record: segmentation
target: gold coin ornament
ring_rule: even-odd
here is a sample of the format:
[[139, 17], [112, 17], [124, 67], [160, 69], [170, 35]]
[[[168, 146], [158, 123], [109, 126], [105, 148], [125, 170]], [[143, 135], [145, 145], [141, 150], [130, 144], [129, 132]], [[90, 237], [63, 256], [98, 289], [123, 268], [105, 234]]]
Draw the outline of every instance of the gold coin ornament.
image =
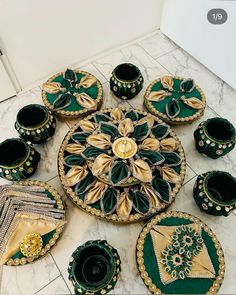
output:
[[53, 76], [46, 81], [42, 86], [42, 97], [43, 101], [47, 108], [53, 111], [55, 115], [65, 118], [76, 118], [87, 115], [96, 111], [99, 109], [102, 103], [103, 95], [103, 91], [102, 86], [99, 80], [94, 76], [90, 73], [80, 70], [74, 70], [68, 69], [64, 72], [61, 72]]
[[13, 185], [1, 185], [0, 190], [0, 265], [5, 264], [11, 266], [24, 265], [32, 262], [44, 256], [55, 245], [61, 234], [66, 223], [65, 216], [65, 209], [62, 198], [54, 188], [48, 184], [37, 180], [15, 182]]
[[42, 249], [43, 245], [43, 241], [41, 235], [36, 233], [31, 233], [33, 234], [28, 234], [25, 236], [20, 244], [20, 250], [24, 256], [28, 257], [32, 257], [38, 255]]
[[133, 139], [126, 137], [122, 137], [116, 140], [115, 140], [112, 146], [112, 150], [115, 155], [116, 156], [122, 159], [127, 159], [132, 157], [136, 154], [137, 150], [137, 145]]
[[216, 295], [223, 281], [225, 272], [225, 264], [223, 251], [219, 242], [216, 236], [210, 228], [195, 216], [182, 212], [170, 211], [155, 216], [145, 225], [140, 234], [137, 242], [136, 255], [137, 263], [140, 274], [145, 284], [151, 293], [156, 294], [205, 294]]
[[152, 115], [139, 110], [114, 108], [116, 109], [106, 109], [88, 116], [72, 127], [66, 136], [59, 151], [59, 175], [63, 186], [67, 194], [78, 207], [89, 213], [113, 222], [128, 223], [139, 221], [164, 210], [173, 202], [183, 182], [186, 170], [186, 165], [184, 152], [180, 142], [168, 125]]
[[206, 100], [205, 96], [203, 92], [198, 85], [196, 85], [193, 79], [189, 78], [186, 79], [178, 77], [164, 76], [160, 78], [151, 82], [146, 91], [144, 97], [144, 104], [149, 111], [160, 118], [164, 121], [170, 124], [181, 124], [190, 123], [196, 120], [202, 116], [204, 112], [206, 105]]

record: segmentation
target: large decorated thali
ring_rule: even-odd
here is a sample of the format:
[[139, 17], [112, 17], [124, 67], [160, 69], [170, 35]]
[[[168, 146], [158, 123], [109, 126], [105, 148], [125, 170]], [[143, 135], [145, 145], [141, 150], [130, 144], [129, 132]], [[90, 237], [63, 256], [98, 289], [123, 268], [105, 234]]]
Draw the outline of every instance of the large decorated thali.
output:
[[139, 110], [115, 108], [103, 110], [88, 116], [72, 127], [66, 136], [60, 148], [58, 162], [60, 179], [67, 194], [78, 207], [91, 214], [115, 222], [128, 223], [141, 220], [166, 209], [174, 200], [183, 182], [186, 170], [186, 165], [184, 152], [180, 142], [169, 126], [159, 119], [148, 113]]

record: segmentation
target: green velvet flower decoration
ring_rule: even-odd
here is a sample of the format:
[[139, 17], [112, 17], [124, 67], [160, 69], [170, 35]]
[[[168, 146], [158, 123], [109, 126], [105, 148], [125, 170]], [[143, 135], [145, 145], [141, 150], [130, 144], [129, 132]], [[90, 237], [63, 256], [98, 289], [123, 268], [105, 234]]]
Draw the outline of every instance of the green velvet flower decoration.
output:
[[118, 109], [114, 109], [109, 112], [97, 112], [89, 119], [82, 119], [71, 136], [69, 141], [65, 147], [64, 163], [66, 174], [66, 182], [85, 203], [100, 209], [107, 215], [116, 213], [121, 220], [126, 220], [135, 212], [143, 215], [147, 215], [157, 210], [159, 211], [172, 201], [172, 191], [175, 186], [181, 183], [182, 179], [180, 172], [180, 167], [182, 162], [182, 158], [179, 153], [179, 142], [170, 133], [170, 129], [168, 125], [160, 123], [150, 115], [144, 115], [132, 110], [123, 111]]
[[165, 271], [171, 275], [173, 279], [185, 279], [189, 274], [191, 270], [192, 264], [192, 258], [198, 255], [203, 248], [203, 240], [200, 234], [191, 227], [183, 225], [177, 228], [174, 233], [172, 237], [172, 243], [167, 245], [164, 251], [162, 251], [162, 258], [161, 263], [165, 266]]
[[95, 84], [97, 83], [97, 79], [93, 76], [89, 74], [85, 75], [78, 74], [74, 71], [68, 68], [63, 74], [59, 81], [47, 82], [43, 84], [43, 90], [47, 93], [55, 96], [52, 103], [54, 111], [64, 110], [73, 104], [78, 104], [82, 108], [90, 109], [95, 110], [97, 109], [97, 103], [95, 99], [91, 97], [89, 89]]
[[195, 84], [192, 79], [184, 79], [174, 78], [170, 76], [163, 76], [160, 80], [154, 81], [151, 87], [147, 91], [145, 96], [147, 101], [147, 106], [155, 109], [159, 112], [165, 115], [170, 120], [177, 118], [183, 118], [190, 117], [204, 109], [205, 105], [203, 100], [202, 93]]

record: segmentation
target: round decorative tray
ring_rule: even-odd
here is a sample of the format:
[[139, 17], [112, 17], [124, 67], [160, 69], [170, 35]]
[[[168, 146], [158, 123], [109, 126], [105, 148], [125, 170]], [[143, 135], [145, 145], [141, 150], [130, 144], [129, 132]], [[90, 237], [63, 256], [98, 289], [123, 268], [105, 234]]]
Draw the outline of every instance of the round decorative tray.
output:
[[61, 117], [68, 118], [75, 118], [87, 115], [98, 110], [102, 103], [103, 95], [103, 91], [102, 86], [100, 82], [96, 77], [89, 73], [85, 71], [77, 70], [72, 70], [68, 69], [64, 72], [61, 72], [56, 74], [47, 80], [47, 82], [43, 84], [42, 89], [42, 98], [45, 105], [57, 115]]
[[135, 222], [146, 218], [158, 212], [165, 210], [174, 200], [183, 182], [186, 170], [186, 163], [183, 149], [180, 142], [170, 127], [159, 119], [145, 112], [131, 109], [120, 109], [106, 109], [88, 116], [72, 127], [66, 136], [59, 151], [59, 175], [63, 186], [67, 194], [78, 207], [89, 213], [110, 221], [125, 223]]
[[205, 96], [203, 92], [198, 85], [196, 85], [192, 79], [186, 79], [178, 77], [164, 76], [161, 78], [153, 81], [148, 87], [145, 93], [144, 98], [144, 104], [148, 110], [153, 114], [156, 115], [166, 122], [170, 124], [179, 124], [190, 123], [196, 120], [203, 115], [204, 110], [206, 105], [206, 100]]
[[217, 238], [211, 229], [199, 219], [192, 215], [182, 212], [171, 211], [156, 216], [147, 223], [142, 230], [139, 236], [137, 244], [137, 264], [142, 278], [151, 293], [156, 294], [217, 294], [223, 280], [225, 271], [225, 265], [223, 252], [220, 244]]
[[56, 243], [63, 230], [65, 223], [65, 212], [62, 198], [54, 188], [48, 184], [40, 181], [31, 180], [18, 182], [11, 185], [4, 185], [0, 187], [1, 200], [0, 201], [0, 237], [1, 241], [0, 252], [0, 264], [5, 264], [11, 266], [24, 265], [32, 262], [44, 256]]

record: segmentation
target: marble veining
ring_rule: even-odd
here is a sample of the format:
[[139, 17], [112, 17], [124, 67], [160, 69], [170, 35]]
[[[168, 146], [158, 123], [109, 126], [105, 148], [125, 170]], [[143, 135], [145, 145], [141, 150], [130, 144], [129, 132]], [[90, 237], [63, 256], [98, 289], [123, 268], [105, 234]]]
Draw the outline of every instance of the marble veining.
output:
[[[148, 84], [154, 79], [166, 74], [170, 74], [194, 78], [206, 95], [207, 105], [204, 116], [196, 122], [189, 125], [173, 127], [177, 135], [181, 140], [185, 150], [187, 161], [187, 170], [184, 185], [180, 191], [170, 209], [184, 211], [194, 214], [210, 226], [216, 233], [222, 245], [225, 254], [226, 266], [226, 273], [224, 282], [220, 290], [219, 294], [235, 294], [236, 290], [236, 251], [235, 244], [236, 236], [235, 231], [236, 217], [233, 213], [228, 218], [210, 216], [200, 211], [194, 201], [192, 194], [193, 187], [197, 174], [214, 169], [226, 170], [236, 176], [236, 148], [226, 156], [215, 160], [209, 159], [201, 155], [194, 148], [193, 131], [201, 121], [214, 116], [224, 116], [236, 126], [235, 107], [236, 91], [230, 87], [201, 64], [158, 31], [147, 37], [137, 40], [127, 46], [108, 54], [104, 53], [103, 57], [96, 58], [90, 63], [81, 67], [78, 63], [68, 67], [74, 68], [81, 68], [94, 74], [103, 83], [104, 95], [103, 107], [115, 107], [124, 106], [142, 109], [144, 92]], [[57, 189], [63, 196], [66, 203], [68, 223], [62, 236], [58, 243], [46, 257], [30, 265], [15, 267], [3, 266], [0, 293], [5, 295], [26, 294], [73, 294], [73, 288], [68, 278], [67, 269], [70, 256], [76, 247], [90, 239], [107, 239], [119, 252], [122, 262], [122, 270], [120, 279], [111, 294], [147, 294], [148, 292], [140, 277], [136, 266], [135, 255], [136, 240], [144, 223], [139, 223], [126, 226], [122, 225], [114, 225], [89, 215], [76, 208], [64, 193], [57, 175], [57, 155], [59, 147], [70, 126], [74, 125], [78, 120], [68, 120], [64, 122], [57, 120], [57, 127], [55, 136], [50, 141], [43, 145], [35, 145], [36, 149], [42, 154], [42, 159], [37, 172], [33, 177], [42, 180], [47, 181]], [[145, 80], [144, 87], [137, 97], [128, 101], [121, 101], [112, 94], [109, 88], [109, 78], [114, 67], [123, 62], [130, 62], [136, 64], [141, 70]], [[30, 103], [42, 103], [39, 86], [15, 97], [0, 103], [0, 111], [1, 127], [0, 140], [18, 136], [14, 128], [14, 123], [17, 111], [23, 106]], [[6, 180], [0, 179], [0, 184], [8, 182]]]

